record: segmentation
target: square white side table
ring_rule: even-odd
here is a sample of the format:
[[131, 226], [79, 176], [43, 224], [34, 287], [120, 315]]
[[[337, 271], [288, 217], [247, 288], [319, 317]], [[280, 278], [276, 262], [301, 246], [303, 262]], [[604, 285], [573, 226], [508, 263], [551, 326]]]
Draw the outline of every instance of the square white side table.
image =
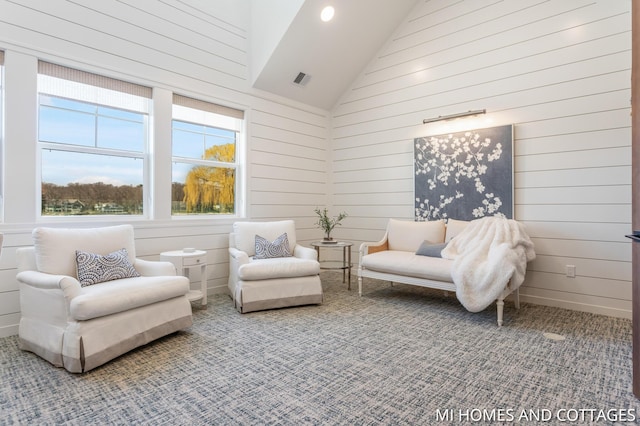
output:
[[170, 262], [175, 266], [177, 271], [186, 277], [189, 277], [190, 269], [199, 267], [201, 271], [201, 281], [200, 290], [190, 290], [186, 297], [191, 301], [195, 301], [200, 300], [201, 305], [206, 309], [207, 299], [207, 267], [206, 258], [207, 252], [202, 250], [196, 250], [192, 252], [186, 252], [182, 250], [174, 250], [160, 253], [160, 260]]

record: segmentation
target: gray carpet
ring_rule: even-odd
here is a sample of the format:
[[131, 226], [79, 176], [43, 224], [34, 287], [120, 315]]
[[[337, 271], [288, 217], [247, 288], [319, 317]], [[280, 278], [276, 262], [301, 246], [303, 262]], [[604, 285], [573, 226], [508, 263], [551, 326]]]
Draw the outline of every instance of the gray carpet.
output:
[[[322, 272], [325, 304], [240, 315], [226, 295], [210, 296], [208, 310], [195, 310], [193, 327], [140, 348], [86, 374], [75, 376], [17, 348], [16, 336], [0, 339], [0, 425], [67, 424], [181, 424], [386, 425], [485, 423], [501, 420], [523, 423], [522, 414], [546, 424], [567, 424], [561, 420], [583, 414], [587, 424], [613, 424], [619, 409], [640, 418], [640, 402], [632, 395], [631, 321], [527, 304], [517, 312], [509, 302], [505, 307], [505, 325], [501, 330], [496, 326], [494, 306], [478, 314], [466, 312], [454, 297], [430, 290], [366, 280], [365, 294], [361, 299], [355, 290], [348, 292], [338, 273]], [[545, 331], [565, 336], [565, 341], [549, 340], [542, 335]], [[606, 409], [608, 418], [589, 421]]]

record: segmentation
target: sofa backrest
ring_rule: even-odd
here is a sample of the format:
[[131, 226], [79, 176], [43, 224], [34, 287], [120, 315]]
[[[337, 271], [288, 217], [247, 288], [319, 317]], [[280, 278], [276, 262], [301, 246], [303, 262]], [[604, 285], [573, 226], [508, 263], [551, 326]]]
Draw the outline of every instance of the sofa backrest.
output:
[[470, 222], [466, 221], [451, 219], [447, 220], [446, 228], [445, 241], [447, 243], [465, 229]]
[[255, 238], [257, 234], [269, 241], [273, 241], [284, 233], [287, 233], [287, 237], [291, 251], [293, 251], [296, 244], [296, 237], [295, 222], [292, 220], [283, 220], [281, 221], [259, 222], [235, 222], [233, 225], [233, 236], [230, 240], [230, 246], [235, 239], [235, 248], [246, 253], [250, 257], [255, 255]]
[[395, 250], [415, 252], [425, 240], [431, 243], [443, 243], [445, 238], [445, 223], [443, 220], [418, 222], [393, 219], [389, 219], [387, 230], [387, 239], [390, 250]]
[[76, 250], [103, 255], [125, 248], [128, 254], [129, 261], [133, 264], [136, 260], [134, 230], [130, 224], [98, 228], [54, 228], [40, 227], [33, 230], [32, 234], [34, 242], [36, 267], [39, 271], [51, 274], [77, 276], [76, 269]]

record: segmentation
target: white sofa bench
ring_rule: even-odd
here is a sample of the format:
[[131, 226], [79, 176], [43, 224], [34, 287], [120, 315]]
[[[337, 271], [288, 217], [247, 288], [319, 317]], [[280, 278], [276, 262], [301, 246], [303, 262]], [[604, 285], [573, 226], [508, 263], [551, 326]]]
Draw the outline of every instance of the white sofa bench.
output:
[[[380, 241], [362, 243], [359, 250], [358, 281], [359, 293], [362, 297], [363, 278], [370, 278], [455, 292], [457, 288], [452, 275], [453, 260], [439, 257], [445, 245], [464, 230], [470, 222], [449, 219], [447, 224], [443, 220], [422, 222], [405, 221], [390, 219], [385, 234]], [[504, 299], [513, 292], [515, 308], [519, 308], [519, 290], [511, 287], [508, 281], [496, 299], [497, 311], [497, 322], [500, 327], [503, 323]], [[415, 253], [421, 248], [428, 255], [420, 255]]]

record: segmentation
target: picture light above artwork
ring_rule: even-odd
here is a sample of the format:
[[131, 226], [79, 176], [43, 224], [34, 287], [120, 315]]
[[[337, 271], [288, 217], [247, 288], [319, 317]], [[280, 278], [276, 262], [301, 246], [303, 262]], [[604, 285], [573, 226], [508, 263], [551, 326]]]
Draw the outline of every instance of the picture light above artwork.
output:
[[482, 114], [486, 114], [486, 109], [482, 109], [478, 110], [472, 110], [465, 112], [458, 113], [430, 118], [423, 120], [423, 124], [426, 124], [439, 121], [448, 120], [464, 117], [470, 116], [474, 116]]

